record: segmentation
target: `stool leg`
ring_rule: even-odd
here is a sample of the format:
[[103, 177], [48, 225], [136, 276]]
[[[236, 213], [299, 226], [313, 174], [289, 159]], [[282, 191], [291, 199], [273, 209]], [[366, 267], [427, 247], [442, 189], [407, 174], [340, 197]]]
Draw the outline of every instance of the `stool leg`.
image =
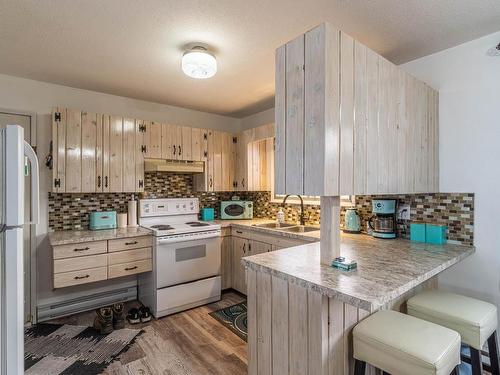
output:
[[478, 350], [471, 347], [470, 349], [471, 357], [472, 375], [482, 375], [482, 361], [481, 352]]
[[488, 338], [488, 349], [491, 367], [492, 375], [500, 375], [499, 363], [498, 348], [497, 334], [496, 331]]
[[365, 375], [366, 366], [366, 362], [355, 359], [355, 368], [354, 375]]

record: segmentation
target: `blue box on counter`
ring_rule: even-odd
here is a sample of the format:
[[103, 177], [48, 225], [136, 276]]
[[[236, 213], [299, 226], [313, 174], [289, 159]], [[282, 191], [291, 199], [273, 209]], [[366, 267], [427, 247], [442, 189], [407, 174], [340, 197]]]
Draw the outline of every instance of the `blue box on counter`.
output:
[[416, 242], [426, 242], [426, 224], [424, 223], [411, 223], [410, 226], [410, 240]]
[[201, 220], [204, 221], [213, 221], [215, 218], [215, 213], [214, 208], [202, 208], [201, 211]]
[[117, 223], [116, 211], [105, 211], [103, 212], [91, 212], [89, 216], [89, 222], [90, 222], [89, 226], [90, 230], [116, 229]]
[[428, 224], [430, 223], [426, 224], [426, 242], [432, 244], [437, 244], [441, 245], [446, 243], [447, 241], [446, 234], [447, 230], [447, 226], [442, 224]]

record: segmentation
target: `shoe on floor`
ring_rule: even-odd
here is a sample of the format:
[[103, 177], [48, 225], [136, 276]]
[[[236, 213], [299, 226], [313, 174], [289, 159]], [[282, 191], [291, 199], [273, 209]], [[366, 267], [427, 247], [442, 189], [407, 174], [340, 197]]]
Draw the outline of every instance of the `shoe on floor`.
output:
[[127, 318], [127, 319], [130, 324], [137, 324], [141, 322], [139, 311], [137, 308], [132, 308], [128, 311]]
[[139, 308], [140, 319], [142, 323], [149, 322], [152, 318], [151, 312], [149, 308], [150, 307], [142, 306], [141, 306], [140, 310]]
[[124, 304], [122, 303], [117, 303], [112, 306], [113, 318], [113, 328], [116, 330], [125, 328], [125, 319]]
[[94, 328], [100, 331], [101, 334], [110, 334], [113, 330], [113, 313], [111, 307], [103, 307], [105, 308], [100, 308], [96, 310], [96, 316], [94, 322]]

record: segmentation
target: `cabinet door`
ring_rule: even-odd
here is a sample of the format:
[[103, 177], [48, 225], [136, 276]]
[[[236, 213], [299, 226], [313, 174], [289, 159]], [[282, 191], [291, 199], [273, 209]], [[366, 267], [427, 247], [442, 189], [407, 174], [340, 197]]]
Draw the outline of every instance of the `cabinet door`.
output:
[[136, 153], [136, 149], [135, 145], [136, 139], [136, 127], [134, 119], [125, 118], [123, 121], [123, 158], [122, 191], [125, 192], [136, 192], [136, 165], [135, 161]]
[[202, 159], [202, 138], [203, 134], [202, 133], [202, 129], [197, 128], [193, 128], [191, 131], [191, 157], [193, 161], [201, 161]]
[[[116, 116], [110, 116], [109, 125], [109, 149], [108, 154], [109, 156], [109, 192], [121, 192], [123, 188], [122, 178], [123, 174], [123, 118]], [[108, 183], [106, 180], [104, 184]]]
[[272, 251], [272, 244], [270, 244], [258, 241], [252, 240], [248, 240], [248, 252], [245, 256], [255, 255], [263, 253]]
[[208, 145], [209, 133], [207, 129], [198, 129], [200, 134], [199, 142], [200, 144], [200, 160], [204, 162], [204, 173], [200, 174], [194, 174], [193, 179], [193, 184], [196, 191], [209, 191], [209, 179], [211, 176], [211, 166], [209, 163], [209, 156]]
[[97, 163], [96, 159], [97, 141], [98, 134], [97, 129], [97, 114], [83, 111], [81, 114], [81, 151], [82, 149], [81, 158], [81, 192], [96, 192], [96, 179], [97, 173], [96, 169]]
[[66, 177], [66, 187], [65, 191], [69, 193], [81, 192], [82, 179], [81, 160], [81, 143], [82, 139], [81, 118], [81, 111], [75, 110], [67, 109], [66, 128], [66, 171], [65, 175]]
[[96, 114], [96, 150], [95, 154], [96, 158], [96, 167], [95, 190], [97, 192], [102, 192], [104, 183], [103, 178], [104, 180], [103, 173], [104, 152], [103, 145], [104, 147], [103, 118], [103, 114]]
[[143, 127], [143, 120], [135, 120], [135, 174], [135, 191], [140, 192], [144, 192], [144, 154], [142, 146], [144, 145], [144, 132], [142, 131]]
[[184, 127], [180, 127], [181, 137], [181, 142], [179, 142], [179, 159], [182, 160], [193, 160], [192, 157], [192, 128], [190, 127], [182, 126]]
[[53, 179], [52, 192], [65, 192], [65, 175], [66, 167], [65, 169], [66, 141], [66, 108], [55, 107], [53, 108], [52, 123], [53, 166]]
[[149, 122], [145, 122], [146, 128], [146, 134], [145, 139], [146, 153], [145, 158], [162, 158], [162, 124], [158, 122], [151, 122], [147, 121]]
[[213, 191], [223, 191], [222, 176], [222, 143], [223, 133], [220, 131], [212, 131], [213, 137]]
[[221, 133], [222, 137], [221, 158], [221, 170], [222, 174], [221, 179], [221, 187], [223, 191], [233, 191], [234, 187], [234, 168], [235, 162], [234, 147], [233, 138], [232, 134], [225, 132]]
[[222, 289], [227, 289], [232, 287], [232, 270], [233, 266], [232, 247], [232, 239], [229, 235], [222, 238], [221, 245], [221, 269]]
[[236, 138], [236, 142], [235, 146], [236, 150], [236, 156], [235, 179], [235, 191], [246, 191], [248, 182], [247, 175], [247, 131], [239, 133]]
[[232, 276], [233, 288], [242, 293], [245, 294], [247, 293], [246, 288], [246, 279], [245, 270], [241, 263], [241, 259], [247, 255], [248, 244], [246, 239], [236, 237], [232, 237], [233, 257], [233, 263]]

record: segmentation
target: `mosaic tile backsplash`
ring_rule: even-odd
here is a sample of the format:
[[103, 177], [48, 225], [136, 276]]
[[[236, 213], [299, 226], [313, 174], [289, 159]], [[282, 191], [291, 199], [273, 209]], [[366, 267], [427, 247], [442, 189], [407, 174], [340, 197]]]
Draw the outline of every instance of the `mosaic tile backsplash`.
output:
[[[473, 244], [474, 199], [474, 195], [465, 193], [442, 193], [438, 194], [420, 194], [391, 196], [398, 199], [399, 204], [410, 204], [411, 221], [423, 221], [448, 224], [448, 239], [458, 243]], [[191, 174], [155, 173], [146, 173], [145, 184], [145, 192], [140, 195], [145, 198], [165, 198], [198, 197], [202, 207], [214, 207], [217, 218], [219, 214], [219, 201], [224, 200], [230, 200], [235, 194], [244, 200], [252, 200], [254, 204], [254, 217], [275, 219], [280, 206], [279, 203], [271, 202], [271, 192], [196, 192], [193, 188], [193, 179]], [[116, 210], [120, 212], [127, 212], [127, 202], [132, 196], [138, 200], [139, 194], [121, 193], [103, 193], [81, 194], [49, 193], [49, 226], [51, 230], [68, 230], [87, 229], [89, 224], [88, 219], [89, 213], [93, 211]], [[371, 201], [374, 196], [356, 196], [356, 205], [362, 221], [362, 228], [366, 229], [366, 223], [371, 215]], [[305, 216], [308, 224], [320, 225], [320, 207], [313, 205], [305, 205]], [[287, 222], [298, 222], [300, 206], [287, 204], [284, 209]], [[398, 222], [398, 234], [403, 237], [409, 237], [409, 223]], [[341, 210], [341, 223], [343, 222], [344, 210]]]

